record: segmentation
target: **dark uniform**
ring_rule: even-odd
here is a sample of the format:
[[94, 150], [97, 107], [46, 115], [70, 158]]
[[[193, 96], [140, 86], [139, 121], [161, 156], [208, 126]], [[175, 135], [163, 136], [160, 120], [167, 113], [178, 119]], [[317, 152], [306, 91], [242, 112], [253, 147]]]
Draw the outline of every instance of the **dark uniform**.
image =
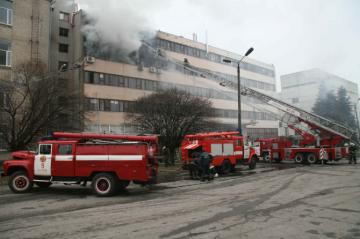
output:
[[212, 162], [212, 157], [209, 153], [205, 152], [203, 152], [200, 154], [200, 158], [201, 176], [201, 180], [204, 181], [206, 180], [204, 179], [211, 180], [212, 178], [210, 174], [210, 166]]
[[200, 153], [198, 152], [193, 152], [191, 156], [191, 161], [188, 166], [189, 168], [190, 175], [191, 179], [200, 179], [201, 172], [200, 163]]
[[349, 164], [353, 163], [352, 162], [353, 160], [355, 165], [357, 163], [356, 158], [356, 153], [358, 148], [357, 147], [355, 144], [350, 144], [349, 151], [349, 156], [348, 154], [349, 160]]

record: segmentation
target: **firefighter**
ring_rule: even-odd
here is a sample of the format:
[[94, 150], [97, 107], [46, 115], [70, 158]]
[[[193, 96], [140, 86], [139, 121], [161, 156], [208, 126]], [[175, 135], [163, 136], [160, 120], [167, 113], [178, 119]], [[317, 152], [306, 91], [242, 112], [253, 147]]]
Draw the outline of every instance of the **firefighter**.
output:
[[200, 179], [201, 170], [200, 163], [200, 153], [198, 152], [194, 152], [191, 156], [192, 159], [190, 164], [189, 165], [189, 170], [191, 179]]
[[205, 152], [203, 152], [200, 154], [200, 158], [201, 176], [201, 181], [205, 181], [206, 179], [209, 181], [214, 178], [210, 175], [210, 166], [212, 162], [213, 157], [209, 153]]
[[357, 164], [356, 159], [356, 153], [358, 148], [354, 143], [350, 143], [349, 152], [349, 156], [348, 154], [349, 160], [349, 164], [353, 163], [351, 162], [354, 161], [354, 164]]

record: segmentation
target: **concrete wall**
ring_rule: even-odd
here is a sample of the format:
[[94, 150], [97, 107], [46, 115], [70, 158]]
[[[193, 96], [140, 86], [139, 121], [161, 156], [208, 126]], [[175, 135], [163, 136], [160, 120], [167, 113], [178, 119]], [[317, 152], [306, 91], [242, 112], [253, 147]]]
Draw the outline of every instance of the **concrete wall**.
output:
[[[31, 49], [38, 51], [38, 59], [48, 65], [49, 58], [49, 12], [50, 4], [48, 0], [14, 0], [12, 5], [13, 13], [13, 20], [11, 26], [0, 24], [0, 38], [8, 40], [11, 42], [12, 59], [11, 67], [0, 67], [0, 79], [8, 79], [10, 70], [17, 65], [31, 60]], [[39, 19], [38, 23], [39, 35], [35, 38], [39, 41], [32, 45], [32, 31], [34, 31], [33, 25], [33, 21], [37, 21]], [[37, 15], [40, 18], [32, 17], [33, 14]]]

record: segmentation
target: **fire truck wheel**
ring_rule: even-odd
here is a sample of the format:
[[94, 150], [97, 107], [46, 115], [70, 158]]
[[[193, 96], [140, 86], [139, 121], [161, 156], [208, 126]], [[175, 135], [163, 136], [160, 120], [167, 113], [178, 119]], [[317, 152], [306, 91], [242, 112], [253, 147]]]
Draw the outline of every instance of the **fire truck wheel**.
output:
[[269, 161], [270, 163], [270, 156], [268, 152], [264, 152], [266, 153], [263, 153], [263, 158], [264, 162], [268, 163]]
[[317, 159], [315, 155], [316, 154], [311, 153], [309, 154], [308, 154], [307, 158], [307, 162], [311, 164], [312, 164], [316, 163]]
[[49, 182], [36, 182], [35, 184], [40, 188], [46, 188], [51, 187], [49, 186], [53, 183]]
[[120, 190], [124, 190], [129, 186], [130, 182], [129, 180], [119, 180], [118, 185], [118, 186]]
[[254, 158], [253, 156], [249, 165], [249, 169], [255, 169], [256, 167], [256, 163], [257, 159], [254, 155]]
[[117, 188], [117, 184], [118, 180], [117, 179], [113, 174], [107, 173], [100, 173], [95, 175], [92, 181], [92, 188], [94, 193], [98, 196], [111, 196], [115, 193]]
[[8, 184], [10, 189], [15, 193], [23, 193], [27, 192], [31, 190], [33, 186], [33, 182], [29, 179], [26, 172], [24, 171], [18, 171], [14, 173], [9, 177], [9, 181]]
[[304, 162], [304, 158], [303, 154], [299, 153], [297, 153], [294, 158], [294, 160], [296, 163], [300, 163], [299, 164]]
[[220, 170], [221, 174], [224, 174], [225, 175], [231, 172], [232, 165], [231, 165], [230, 161], [226, 159], [227, 160], [224, 160], [221, 166]]

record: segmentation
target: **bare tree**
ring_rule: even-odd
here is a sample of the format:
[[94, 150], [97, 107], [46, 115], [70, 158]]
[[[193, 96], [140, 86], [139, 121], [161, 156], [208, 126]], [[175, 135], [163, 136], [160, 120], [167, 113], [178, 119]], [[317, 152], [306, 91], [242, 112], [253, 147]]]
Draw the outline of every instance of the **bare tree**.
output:
[[20, 65], [13, 70], [11, 80], [1, 80], [3, 92], [5, 96], [5, 104], [0, 105], [0, 138], [7, 145], [9, 150], [25, 149], [37, 136], [45, 134], [54, 130], [69, 130], [73, 129], [72, 125], [78, 126], [78, 123], [74, 124], [75, 121], [79, 121], [82, 114], [79, 109], [79, 96], [69, 90], [64, 83], [65, 80], [59, 79], [58, 73], [49, 73], [46, 66], [40, 62], [36, 64], [29, 62]]
[[139, 125], [146, 133], [160, 134], [160, 144], [166, 147], [168, 156], [165, 161], [166, 165], [174, 164], [176, 149], [180, 146], [183, 139], [186, 134], [207, 130], [216, 124], [216, 122], [210, 120], [209, 117], [213, 116], [212, 104], [209, 100], [191, 95], [191, 94], [174, 88], [172, 89], [161, 91], [138, 99], [133, 106], [133, 112], [130, 116], [134, 121], [134, 123]]

